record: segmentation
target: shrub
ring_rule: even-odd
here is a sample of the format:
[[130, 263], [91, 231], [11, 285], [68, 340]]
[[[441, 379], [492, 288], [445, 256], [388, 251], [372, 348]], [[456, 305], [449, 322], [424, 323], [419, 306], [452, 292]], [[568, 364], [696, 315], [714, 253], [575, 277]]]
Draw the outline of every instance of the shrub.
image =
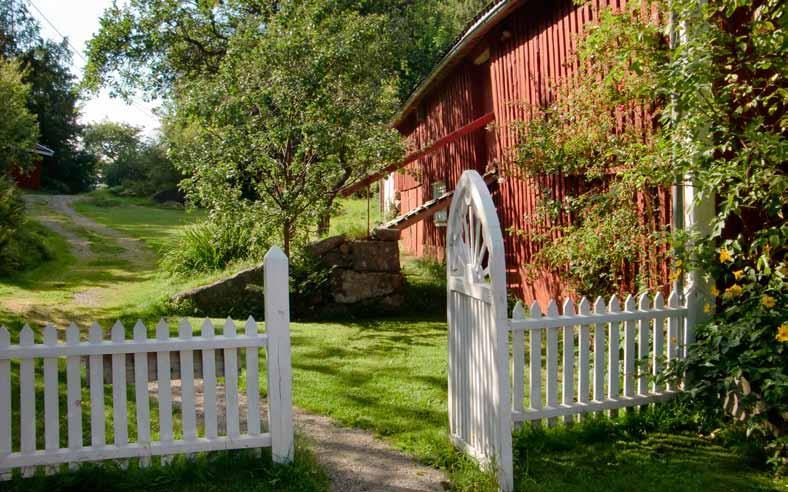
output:
[[193, 225], [186, 228], [181, 241], [163, 254], [161, 265], [167, 271], [174, 274], [186, 274], [222, 270], [232, 263], [242, 261], [262, 261], [270, 244], [264, 231], [247, 216], [228, 214], [227, 217], [213, 217], [202, 223]]
[[25, 270], [41, 264], [44, 260], [52, 259], [53, 253], [47, 246], [46, 234], [39, 226], [29, 223], [26, 219], [24, 213], [25, 207], [17, 189], [7, 178], [0, 177], [0, 275], [6, 275]]
[[241, 228], [228, 228], [210, 221], [190, 226], [185, 229], [182, 239], [171, 249], [165, 252], [162, 261], [163, 268], [171, 273], [182, 274], [220, 270], [235, 260], [244, 259], [249, 255], [248, 238]]

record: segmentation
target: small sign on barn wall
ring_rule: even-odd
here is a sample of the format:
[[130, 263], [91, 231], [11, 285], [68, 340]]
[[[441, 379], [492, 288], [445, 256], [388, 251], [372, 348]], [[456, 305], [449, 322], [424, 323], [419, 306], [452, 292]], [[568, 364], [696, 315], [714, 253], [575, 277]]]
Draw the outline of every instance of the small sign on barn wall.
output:
[[[438, 211], [433, 214], [433, 222], [436, 227], [446, 227], [448, 219], [448, 209], [443, 209]], [[431, 190], [432, 193], [431, 198], [436, 199], [447, 193], [445, 181], [438, 181], [431, 184]]]

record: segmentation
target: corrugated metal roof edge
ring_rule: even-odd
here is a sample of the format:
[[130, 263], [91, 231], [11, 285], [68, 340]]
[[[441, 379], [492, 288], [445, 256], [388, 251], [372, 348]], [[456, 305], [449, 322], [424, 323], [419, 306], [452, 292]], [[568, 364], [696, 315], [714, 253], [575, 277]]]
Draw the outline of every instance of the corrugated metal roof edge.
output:
[[460, 59], [473, 47], [480, 37], [485, 35], [502, 20], [517, 6], [525, 0], [501, 0], [492, 3], [481, 11], [445, 53], [427, 77], [422, 80], [409, 95], [398, 114], [392, 119], [392, 127], [400, 124], [405, 118], [417, 105], [433, 85], [440, 80], [442, 75]]

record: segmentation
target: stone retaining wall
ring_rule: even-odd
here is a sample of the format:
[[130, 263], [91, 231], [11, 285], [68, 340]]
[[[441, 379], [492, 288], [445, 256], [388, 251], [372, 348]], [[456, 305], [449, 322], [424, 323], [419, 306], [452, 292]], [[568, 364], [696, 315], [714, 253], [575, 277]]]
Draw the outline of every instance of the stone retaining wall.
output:
[[327, 304], [334, 308], [348, 308], [355, 305], [363, 305], [388, 311], [397, 309], [403, 305], [405, 284], [401, 271], [398, 245], [399, 231], [376, 231], [370, 239], [358, 240], [349, 240], [343, 235], [328, 238], [310, 245], [309, 250], [322, 261], [326, 267], [332, 268]]
[[[325, 290], [310, 300], [298, 300], [306, 305], [290, 306], [295, 314], [309, 312], [318, 313], [323, 311], [341, 313], [355, 307], [385, 311], [395, 311], [404, 304], [405, 281], [401, 272], [398, 243], [399, 230], [376, 230], [370, 239], [352, 240], [342, 235], [332, 237], [310, 244], [307, 249], [327, 268], [331, 269], [329, 284]], [[237, 273], [230, 277], [177, 294], [170, 299], [176, 309], [185, 313], [216, 317], [262, 315], [263, 307], [262, 289], [264, 272], [262, 264]]]

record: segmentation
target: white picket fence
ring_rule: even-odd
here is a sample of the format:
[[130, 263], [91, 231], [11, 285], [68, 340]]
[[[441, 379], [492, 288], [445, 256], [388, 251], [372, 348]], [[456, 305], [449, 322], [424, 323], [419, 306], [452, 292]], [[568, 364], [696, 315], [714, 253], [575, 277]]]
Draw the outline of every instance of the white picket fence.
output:
[[[33, 475], [36, 466], [49, 465], [47, 472], [53, 472], [53, 465], [112, 459], [140, 458], [142, 466], [150, 462], [150, 457], [221, 450], [271, 447], [274, 462], [291, 462], [293, 457], [293, 439], [287, 257], [277, 248], [272, 248], [265, 257], [265, 333], [260, 333], [256, 322], [250, 317], [242, 334], [237, 333], [235, 324], [229, 318], [218, 336], [211, 321], [203, 322], [199, 336], [194, 336], [188, 320], [180, 320], [177, 337], [171, 337], [168, 324], [162, 320], [156, 327], [155, 338], [148, 338], [146, 328], [140, 321], [133, 327], [133, 338], [127, 339], [124, 325], [117, 323], [112, 327], [109, 341], [104, 338], [102, 328], [94, 323], [83, 341], [78, 327], [72, 324], [65, 331], [65, 342], [59, 340], [59, 331], [50, 325], [43, 330], [43, 343], [36, 343], [33, 330], [27, 325], [20, 331], [18, 344], [12, 344], [8, 330], [0, 326], [0, 474], [21, 467], [24, 476]], [[260, 348], [266, 348], [268, 430], [263, 432], [259, 378]], [[175, 438], [172, 383], [174, 374], [181, 380], [179, 438]], [[225, 431], [220, 434], [217, 416], [217, 381], [224, 374]], [[158, 427], [152, 428], [150, 397], [148, 384], [151, 379], [157, 381]], [[195, 377], [203, 379], [203, 416], [201, 429], [197, 421], [195, 386]], [[108, 443], [105, 395], [105, 384], [111, 384], [112, 437]], [[246, 416], [239, 413], [239, 380], [245, 365], [246, 378]], [[89, 392], [89, 433], [83, 433], [83, 381]], [[19, 422], [12, 426], [12, 383], [19, 394]], [[133, 386], [135, 411], [130, 411], [127, 393]], [[129, 421], [136, 425], [136, 441], [129, 440]], [[43, 448], [37, 445], [37, 429], [43, 427]], [[61, 405], [64, 401], [66, 426], [61, 430]], [[12, 379], [12, 364], [18, 364], [18, 382]], [[62, 372], [65, 376], [65, 395], [61, 390]], [[43, 399], [36, 393], [43, 386]], [[104, 356], [112, 361], [105, 367]], [[43, 404], [43, 416], [37, 407]]]
[[[512, 344], [512, 420], [516, 422], [562, 417], [568, 422], [577, 414], [646, 404], [672, 397], [676, 390], [669, 382], [664, 386], [655, 380], [672, 361], [684, 355], [687, 337], [692, 337], [685, 323], [687, 308], [679, 307], [677, 294], [673, 291], [666, 307], [661, 293], [657, 293], [652, 304], [651, 297], [645, 293], [640, 296], [637, 306], [632, 296], [628, 296], [622, 311], [618, 298], [614, 295], [607, 304], [601, 297], [595, 303], [592, 313], [588, 299], [583, 298], [576, 308], [570, 299], [563, 304], [563, 314], [559, 316], [556, 302], [550, 301], [545, 315], [535, 302], [527, 315], [522, 305], [518, 303], [509, 324]], [[528, 407], [525, 407], [526, 332], [528, 336]], [[623, 348], [623, 360], [619, 359]]]
[[560, 417], [568, 423], [585, 413], [648, 404], [673, 397], [679, 389], [669, 384], [663, 387], [656, 379], [673, 360], [686, 356], [686, 346], [694, 340], [695, 294], [691, 292], [684, 297], [693, 301], [693, 311], [687, 308], [687, 301], [680, 305], [678, 292], [671, 293], [666, 306], [662, 294], [627, 297], [622, 308], [616, 295], [607, 302], [598, 298], [592, 308], [585, 297], [576, 305], [570, 300], [565, 301], [561, 315], [555, 301], [550, 301], [545, 314], [535, 302], [527, 313], [522, 304], [516, 305], [512, 318], [508, 318], [505, 261], [502, 233], [493, 202], [486, 185], [476, 171], [466, 171], [458, 182], [451, 207], [447, 231], [447, 258], [449, 366], [449, 413], [450, 435], [455, 445], [485, 465], [495, 465], [501, 490], [513, 490], [512, 433], [514, 423], [547, 419], [552, 426]]

